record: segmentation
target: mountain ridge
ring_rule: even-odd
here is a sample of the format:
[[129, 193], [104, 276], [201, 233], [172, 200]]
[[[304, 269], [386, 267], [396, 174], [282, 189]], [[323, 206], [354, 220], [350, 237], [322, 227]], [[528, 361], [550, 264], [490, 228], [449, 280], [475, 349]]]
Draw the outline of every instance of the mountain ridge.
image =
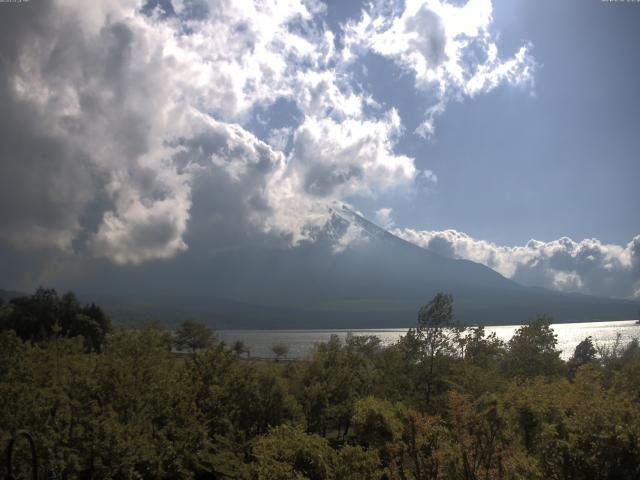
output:
[[[155, 299], [156, 310], [184, 304], [183, 312], [225, 328], [334, 328], [405, 327], [414, 325], [418, 309], [440, 291], [450, 292], [454, 298], [454, 313], [461, 322], [477, 324], [510, 324], [521, 323], [538, 314], [549, 313], [559, 321], [618, 320], [632, 318], [640, 304], [634, 301], [575, 295], [522, 286], [486, 266], [468, 260], [447, 258], [401, 239], [348, 208], [339, 206], [330, 209], [330, 220], [311, 240], [288, 249], [248, 247], [211, 255], [207, 261], [195, 260], [185, 266], [172, 285], [189, 286], [186, 291], [157, 284], [146, 296]], [[345, 236], [353, 235], [359, 233], [344, 243]], [[157, 291], [169, 292], [158, 296]]]
[[484, 265], [467, 260], [448, 258], [401, 239], [342, 204], [329, 209], [329, 221], [313, 234], [313, 239], [292, 248], [247, 246], [211, 253], [207, 258], [187, 253], [170, 260], [137, 267], [119, 268], [106, 264], [84, 282], [55, 287], [75, 290], [83, 301], [96, 301], [106, 308], [118, 323], [139, 324], [152, 317], [173, 325], [189, 317], [209, 323], [216, 328], [380, 328], [409, 327], [415, 325], [417, 310], [441, 290], [454, 296], [454, 316], [463, 323], [493, 325], [522, 323], [539, 314], [546, 313], [554, 316], [557, 322], [604, 320], [622, 320], [634, 318], [640, 306], [638, 302], [565, 293], [522, 286]]

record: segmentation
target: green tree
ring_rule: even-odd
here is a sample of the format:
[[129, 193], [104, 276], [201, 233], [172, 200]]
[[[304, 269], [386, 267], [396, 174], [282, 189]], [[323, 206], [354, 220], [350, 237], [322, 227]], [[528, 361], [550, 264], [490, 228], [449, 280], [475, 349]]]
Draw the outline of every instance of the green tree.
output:
[[273, 352], [276, 356], [276, 361], [277, 361], [282, 358], [286, 358], [286, 357], [289, 352], [289, 347], [287, 344], [283, 343], [277, 343], [271, 346], [272, 353]]
[[356, 401], [360, 398], [371, 394], [379, 378], [379, 371], [375, 364], [375, 358], [380, 351], [380, 341], [369, 336], [360, 337], [349, 335], [344, 343], [337, 335], [332, 335], [329, 341], [317, 346], [312, 357], [298, 372], [300, 387], [296, 393], [307, 415], [307, 430], [325, 435], [328, 429], [336, 432], [338, 438], [348, 435]]
[[388, 443], [393, 441], [398, 438], [402, 430], [402, 421], [403, 411], [402, 407], [395, 405], [388, 401], [375, 398], [376, 397], [368, 397], [358, 401], [355, 406], [355, 410], [352, 421], [354, 432], [357, 438], [363, 446], [367, 447], [382, 448]]
[[82, 306], [73, 292], [68, 292], [59, 298], [55, 290], [39, 287], [32, 296], [14, 298], [0, 313], [0, 329], [13, 329], [23, 340], [38, 341], [45, 341], [54, 336], [74, 337], [79, 336], [84, 337], [85, 347], [88, 351], [100, 351], [111, 328], [109, 317], [95, 304]]
[[111, 319], [102, 309], [101, 307], [94, 303], [91, 303], [82, 307], [76, 317], [84, 317], [88, 319], [80, 322], [80, 327], [78, 331], [85, 337], [85, 343], [90, 350], [95, 350], [100, 352], [105, 343], [107, 334], [112, 331]]
[[[58, 478], [192, 478], [207, 471], [206, 461], [210, 451], [205, 422], [194, 401], [194, 388], [181, 366], [170, 357], [164, 335], [154, 330], [130, 331], [119, 330], [110, 338], [108, 347], [103, 354], [89, 353], [83, 348], [82, 338], [60, 338], [53, 342], [38, 344], [16, 343], [16, 337], [6, 333], [0, 334], [0, 352], [11, 352], [16, 361], [1, 362], [7, 369], [0, 373], [0, 395], [4, 402], [0, 414], [0, 441], [5, 442], [9, 431], [25, 427], [34, 434], [43, 467]], [[55, 357], [59, 355], [60, 375], [54, 375]]]
[[497, 337], [495, 331], [487, 336], [483, 325], [470, 329], [466, 339], [465, 360], [475, 365], [482, 366], [486, 366], [497, 361], [501, 360], [506, 352], [505, 345], [503, 341]]
[[507, 381], [500, 370], [501, 364], [506, 354], [506, 348], [504, 342], [498, 338], [495, 333], [486, 336], [484, 327], [480, 326], [469, 329], [466, 339], [466, 345], [463, 361], [457, 363], [456, 369], [450, 374], [450, 381], [458, 391], [469, 394], [476, 399], [486, 393], [499, 391]]
[[531, 377], [537, 375], [554, 375], [562, 372], [564, 365], [560, 357], [560, 352], [557, 348], [557, 336], [551, 327], [552, 317], [545, 315], [540, 315], [518, 329], [508, 343], [508, 353], [505, 360], [508, 374], [514, 376]]
[[256, 460], [253, 469], [253, 477], [258, 480], [330, 480], [335, 479], [336, 454], [329, 445], [327, 440], [317, 435], [307, 435], [299, 428], [289, 425], [282, 425], [271, 430], [269, 435], [258, 438], [254, 445], [253, 454]]
[[[610, 350], [614, 353], [594, 360], [593, 345], [587, 340], [579, 345], [571, 361], [582, 365], [571, 379], [559, 374], [564, 368], [548, 318], [537, 319], [519, 329], [507, 346], [479, 327], [458, 338], [442, 325], [452, 324], [445, 300], [422, 319], [431, 318], [447, 338], [425, 344], [432, 332], [413, 330], [394, 345], [384, 347], [376, 337], [348, 335], [344, 342], [336, 336], [317, 346], [311, 358], [283, 364], [241, 361], [237, 351], [219, 342], [186, 358], [171, 355], [173, 335], [154, 326], [135, 330], [117, 329], [105, 338], [102, 350], [87, 348], [87, 335], [79, 336], [86, 322], [101, 331], [100, 314], [80, 304], [73, 294], [58, 295], [44, 290], [35, 295], [0, 307], [3, 325], [16, 312], [27, 321], [39, 311], [46, 322], [23, 326], [24, 339], [11, 328], [0, 332], [0, 445], [6, 445], [12, 430], [25, 428], [34, 433], [43, 468], [41, 475], [59, 478], [257, 479], [402, 480], [445, 479], [485, 480], [600, 479], [638, 479], [640, 470], [640, 342], [619, 343]], [[430, 351], [437, 351], [431, 404], [424, 406], [425, 376], [429, 374]], [[38, 338], [37, 332], [54, 320], [49, 337]], [[0, 479], [8, 475], [0, 462]]]
[[567, 363], [568, 370], [571, 377], [575, 376], [577, 369], [584, 365], [595, 361], [597, 356], [597, 351], [590, 335], [580, 342], [576, 347], [572, 356]]
[[205, 325], [195, 320], [185, 320], [175, 332], [174, 344], [178, 350], [187, 350], [194, 353], [198, 350], [207, 348], [214, 343], [215, 336], [212, 330]]
[[430, 403], [434, 388], [438, 380], [438, 363], [442, 357], [452, 353], [454, 349], [451, 334], [454, 329], [460, 331], [464, 329], [453, 322], [453, 299], [450, 294], [438, 293], [429, 303], [420, 308], [418, 315], [417, 337], [426, 369], [425, 374], [426, 392], [426, 404]]
[[383, 475], [383, 471], [379, 456], [375, 450], [366, 450], [359, 446], [346, 445], [339, 450], [335, 472], [335, 478], [342, 480], [380, 480]]
[[232, 345], [232, 350], [239, 356], [240, 356], [246, 353], [248, 358], [250, 354], [250, 350], [248, 346], [241, 340], [236, 340]]

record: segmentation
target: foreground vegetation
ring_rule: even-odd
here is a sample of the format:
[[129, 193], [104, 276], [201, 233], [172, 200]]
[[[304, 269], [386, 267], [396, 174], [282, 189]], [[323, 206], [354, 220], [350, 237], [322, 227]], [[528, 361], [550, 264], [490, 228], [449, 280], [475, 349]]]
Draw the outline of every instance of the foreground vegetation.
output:
[[[640, 477], [640, 349], [637, 340], [626, 346], [597, 350], [590, 338], [581, 343], [568, 363], [561, 360], [549, 317], [542, 316], [521, 327], [507, 345], [480, 327], [465, 331], [453, 323], [451, 297], [439, 294], [419, 312], [417, 326], [393, 346], [383, 347], [376, 337], [349, 337], [343, 343], [335, 336], [302, 362], [251, 362], [237, 344], [234, 349], [217, 341], [204, 326], [187, 321], [177, 337], [153, 325], [139, 330], [111, 330], [106, 317], [94, 306], [82, 307], [73, 296], [57, 297], [53, 291], [40, 290], [32, 297], [0, 306], [0, 443], [5, 446], [12, 431], [25, 428], [34, 433], [44, 474], [62, 479], [154, 478], [297, 479], [401, 479], [636, 479]], [[176, 343], [193, 354], [177, 357], [170, 352]]]

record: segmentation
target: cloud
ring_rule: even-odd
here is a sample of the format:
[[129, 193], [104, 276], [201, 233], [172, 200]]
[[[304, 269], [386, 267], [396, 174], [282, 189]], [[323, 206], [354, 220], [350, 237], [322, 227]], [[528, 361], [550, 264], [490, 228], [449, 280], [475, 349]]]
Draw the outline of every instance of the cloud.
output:
[[[14, 202], [38, 213], [18, 212], [25, 223], [31, 226], [42, 246], [50, 245], [70, 250], [82, 235], [85, 239], [85, 247], [98, 256], [106, 256], [118, 263], [135, 263], [154, 258], [167, 258], [186, 248], [182, 238], [186, 228], [190, 203], [190, 174], [187, 169], [180, 170], [173, 160], [174, 150], [169, 146], [182, 136], [191, 134], [193, 115], [179, 97], [179, 80], [171, 67], [173, 60], [164, 54], [161, 46], [172, 37], [171, 29], [161, 25], [156, 27], [134, 14], [138, 5], [124, 2], [104, 2], [80, 9], [70, 0], [50, 4], [35, 1], [25, 8], [11, 9], [7, 22], [34, 24], [34, 28], [21, 33], [22, 37], [4, 39], [3, 45], [15, 45], [12, 61], [5, 63], [3, 96], [8, 104], [30, 115], [21, 137], [5, 130], [1, 133], [11, 143], [3, 155], [3, 176], [24, 186], [22, 191], [9, 191]], [[10, 225], [3, 228], [3, 237], [13, 244], [22, 244], [33, 233]], [[16, 112], [8, 121], [13, 122], [21, 115]]]
[[578, 242], [566, 237], [548, 242], [530, 240], [526, 245], [513, 247], [499, 246], [491, 242], [475, 239], [462, 232], [454, 230], [436, 231], [418, 231], [411, 229], [396, 229], [392, 232], [408, 241], [448, 257], [466, 259], [487, 265], [507, 277], [527, 286], [537, 286], [571, 292], [610, 296], [637, 297], [640, 286], [640, 235], [636, 236], [626, 245], [622, 246], [603, 243], [596, 239], [586, 239]]
[[401, 128], [400, 118], [395, 110], [391, 110], [385, 118], [377, 120], [362, 120], [346, 119], [339, 122], [330, 118], [319, 119], [307, 118], [297, 131], [293, 143], [292, 155], [296, 160], [296, 169], [304, 178], [304, 188], [307, 193], [320, 197], [324, 197], [338, 192], [340, 196], [359, 194], [370, 194], [377, 191], [412, 182], [417, 172], [412, 159], [406, 156], [393, 154], [393, 146]]
[[[374, 197], [384, 191], [410, 189], [418, 182], [436, 182], [435, 173], [416, 169], [414, 159], [395, 150], [405, 132], [397, 109], [380, 104], [352, 78], [352, 67], [366, 48], [382, 53], [415, 71], [418, 89], [434, 82], [442, 86], [436, 107], [440, 112], [455, 90], [469, 96], [491, 89], [500, 82], [519, 83], [529, 54], [503, 61], [490, 53], [495, 46], [489, 33], [490, 13], [485, 2], [471, 1], [471, 7], [457, 8], [438, 3], [410, 3], [391, 17], [390, 25], [379, 25], [380, 19], [365, 15], [360, 23], [345, 27], [345, 42], [336, 42], [335, 33], [325, 25], [325, 4], [311, 0], [249, 2], [173, 0], [165, 11], [147, 6], [142, 0], [101, 0], [86, 4], [76, 0], [35, 0], [3, 9], [0, 23], [0, 97], [4, 112], [0, 121], [0, 242], [21, 250], [48, 249], [108, 259], [120, 265], [167, 259], [191, 249], [216, 249], [269, 237], [290, 246], [314, 237], [312, 232], [329, 221], [328, 206], [345, 198]], [[483, 61], [461, 59], [467, 45], [476, 42], [489, 54]], [[296, 113], [270, 120], [268, 114], [281, 108]]]
[[382, 227], [387, 229], [393, 227], [394, 223], [392, 216], [393, 211], [392, 208], [384, 208], [378, 209], [375, 213], [377, 223], [381, 225]]
[[491, 30], [492, 18], [492, 0], [471, 0], [459, 6], [440, 0], [407, 0], [404, 4], [395, 6], [389, 16], [389, 6], [374, 7], [359, 20], [348, 25], [346, 42], [350, 45], [349, 53], [361, 49], [367, 49], [394, 60], [398, 65], [414, 75], [416, 88], [434, 97], [434, 102], [425, 113], [425, 120], [415, 132], [423, 136], [433, 135], [435, 118], [443, 113], [449, 101], [488, 92], [501, 84], [532, 86], [535, 63], [531, 54], [531, 44], [524, 44], [512, 57], [502, 58], [499, 53], [495, 37]]

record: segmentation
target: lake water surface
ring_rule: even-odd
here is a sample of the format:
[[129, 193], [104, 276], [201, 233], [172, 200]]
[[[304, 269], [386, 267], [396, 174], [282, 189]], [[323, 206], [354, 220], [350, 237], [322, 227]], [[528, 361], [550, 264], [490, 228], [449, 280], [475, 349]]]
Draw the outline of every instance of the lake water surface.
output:
[[[268, 358], [274, 357], [271, 347], [275, 344], [282, 343], [289, 346], [288, 358], [302, 358], [309, 355], [313, 350], [315, 344], [328, 341], [331, 335], [335, 334], [343, 339], [350, 333], [357, 335], [374, 335], [380, 338], [384, 345], [389, 345], [395, 342], [408, 331], [408, 327], [387, 329], [295, 330], [222, 330], [217, 332], [219, 339], [229, 343], [241, 339], [251, 349], [251, 357]], [[640, 338], [640, 327], [634, 319], [624, 321], [577, 323], [552, 324], [558, 340], [558, 347], [562, 352], [563, 358], [568, 359], [571, 355], [576, 345], [590, 335], [597, 345], [610, 346], [616, 341], [616, 336], [620, 334], [622, 343], [626, 344], [634, 338]], [[509, 340], [514, 333], [520, 326], [515, 324], [508, 326], [485, 326], [486, 335], [495, 332], [497, 336], [505, 341]]]

